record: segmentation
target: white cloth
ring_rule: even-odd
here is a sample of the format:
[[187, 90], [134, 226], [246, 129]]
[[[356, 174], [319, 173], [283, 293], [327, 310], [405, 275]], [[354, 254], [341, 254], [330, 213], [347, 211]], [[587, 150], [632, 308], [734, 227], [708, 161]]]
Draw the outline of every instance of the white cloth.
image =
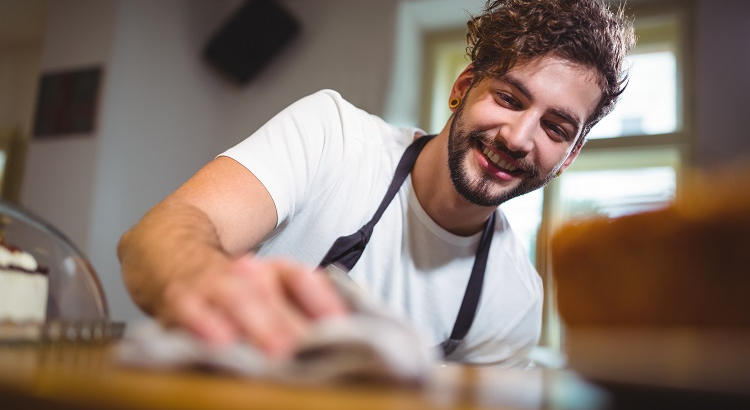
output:
[[[287, 256], [312, 266], [317, 265], [338, 236], [352, 234], [371, 218], [390, 183], [401, 155], [419, 130], [398, 128], [353, 106], [334, 91], [323, 90], [298, 101], [278, 114], [252, 135], [224, 153], [249, 169], [269, 191], [278, 212], [278, 226], [256, 251], [262, 256]], [[413, 191], [411, 177], [407, 179], [375, 228], [372, 237], [362, 257], [350, 273], [352, 279], [399, 315], [407, 319], [435, 346], [447, 339], [453, 327], [471, 270], [481, 233], [467, 237], [454, 235], [436, 224], [424, 211]], [[508, 365], [525, 365], [525, 353], [538, 342], [541, 326], [542, 284], [523, 247], [516, 238], [502, 212], [498, 209], [495, 230], [486, 270], [484, 288], [475, 320], [466, 338], [448, 359], [474, 363], [500, 363]]]
[[239, 375], [299, 383], [325, 383], [358, 380], [374, 380], [408, 384], [422, 384], [428, 381], [435, 364], [436, 353], [409, 324], [394, 316], [366, 294], [337, 267], [328, 267], [327, 272], [353, 314], [315, 322], [311, 332], [295, 349], [294, 354], [285, 359], [274, 360], [249, 344], [240, 341], [226, 348], [216, 348], [208, 345], [186, 331], [178, 329], [166, 329], [154, 322], [146, 322], [129, 329], [124, 340], [119, 343], [115, 353], [118, 360], [125, 365], [158, 369], [169, 368], [209, 368]]

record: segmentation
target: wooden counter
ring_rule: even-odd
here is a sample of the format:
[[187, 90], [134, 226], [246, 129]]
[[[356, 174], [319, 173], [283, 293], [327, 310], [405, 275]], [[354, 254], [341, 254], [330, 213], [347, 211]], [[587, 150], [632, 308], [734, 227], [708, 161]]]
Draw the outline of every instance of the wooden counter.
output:
[[112, 346], [35, 345], [0, 345], [0, 408], [108, 408], [139, 409], [143, 408], [216, 409], [246, 408], [251, 409], [434, 409], [457, 408], [545, 408], [552, 407], [595, 408], [603, 405], [601, 392], [566, 372], [539, 370], [525, 371], [453, 365], [438, 367], [428, 385], [415, 388], [358, 383], [334, 386], [296, 386], [202, 371], [152, 371], [124, 368], [114, 363], [111, 354]]

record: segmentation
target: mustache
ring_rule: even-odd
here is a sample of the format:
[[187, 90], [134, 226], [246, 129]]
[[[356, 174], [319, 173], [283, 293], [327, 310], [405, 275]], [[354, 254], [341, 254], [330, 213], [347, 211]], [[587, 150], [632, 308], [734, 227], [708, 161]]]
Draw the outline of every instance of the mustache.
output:
[[469, 141], [475, 144], [481, 144], [492, 148], [498, 151], [503, 152], [515, 160], [518, 167], [525, 172], [535, 175], [539, 175], [539, 170], [532, 164], [521, 158], [521, 157], [526, 155], [525, 153], [515, 152], [506, 147], [502, 142], [494, 138], [485, 135], [478, 131], [471, 131], [468, 136]]

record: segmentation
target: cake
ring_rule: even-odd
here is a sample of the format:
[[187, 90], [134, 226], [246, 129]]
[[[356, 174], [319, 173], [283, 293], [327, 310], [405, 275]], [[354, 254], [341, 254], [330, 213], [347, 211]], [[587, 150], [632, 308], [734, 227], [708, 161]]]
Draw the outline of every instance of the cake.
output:
[[750, 177], [750, 168], [741, 171], [695, 175], [687, 177], [676, 202], [665, 209], [616, 218], [596, 218], [569, 223], [557, 231], [551, 242], [552, 268], [557, 283], [559, 312], [569, 326], [693, 326], [750, 327]]
[[0, 239], [0, 323], [36, 323], [45, 322], [48, 293], [48, 277], [46, 268], [38, 266], [36, 259], [29, 253], [6, 243]]
[[[565, 353], [570, 367], [587, 378], [612, 386], [647, 386], [659, 388], [661, 392], [691, 391], [748, 396], [747, 382], [750, 378], [750, 166], [723, 172], [714, 172], [686, 177], [674, 204], [665, 209], [615, 218], [596, 218], [571, 222], [557, 231], [551, 241], [552, 268], [557, 285], [558, 310], [565, 325]], [[628, 408], [654, 407], [654, 396], [643, 395], [644, 403], [628, 402]], [[719, 403], [705, 408], [727, 408]], [[680, 408], [693, 407], [686, 401]]]

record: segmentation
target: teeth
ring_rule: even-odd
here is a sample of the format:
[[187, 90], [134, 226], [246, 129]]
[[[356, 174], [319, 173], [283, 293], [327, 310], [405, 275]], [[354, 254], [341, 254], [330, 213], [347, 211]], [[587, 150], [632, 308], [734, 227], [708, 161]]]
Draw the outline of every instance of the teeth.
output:
[[501, 159], [499, 155], [489, 150], [488, 148], [484, 147], [482, 150], [483, 154], [494, 163], [497, 167], [511, 171], [516, 171], [517, 167]]

